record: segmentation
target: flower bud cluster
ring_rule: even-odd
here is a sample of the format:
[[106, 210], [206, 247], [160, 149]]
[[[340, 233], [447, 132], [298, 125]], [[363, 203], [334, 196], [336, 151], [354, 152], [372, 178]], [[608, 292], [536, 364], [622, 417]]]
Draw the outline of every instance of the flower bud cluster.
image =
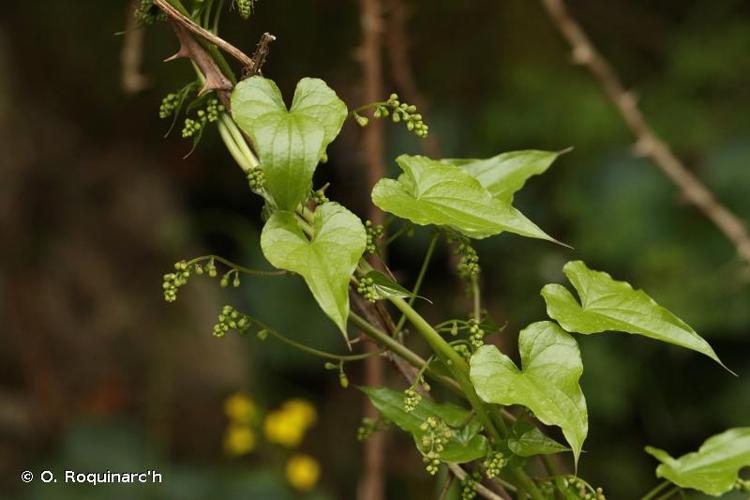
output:
[[485, 331], [481, 328], [478, 320], [472, 317], [469, 321], [469, 332], [470, 334], [469, 341], [474, 349], [478, 349], [480, 347], [484, 344]]
[[206, 107], [197, 111], [196, 114], [197, 119], [187, 118], [185, 120], [182, 132], [182, 137], [185, 138], [193, 137], [200, 132], [206, 123], [212, 123], [217, 121], [221, 112], [226, 108], [215, 98], [210, 98], [207, 103]]
[[483, 463], [485, 470], [486, 476], [490, 479], [497, 477], [505, 466], [507, 465], [507, 460], [502, 452], [493, 452], [485, 459]]
[[174, 264], [175, 272], [163, 274], [163, 288], [165, 301], [170, 302], [175, 302], [177, 298], [177, 292], [179, 288], [187, 283], [193, 272], [200, 275], [212, 269], [215, 277], [216, 270], [212, 260], [209, 268], [208, 264], [205, 268], [198, 263], [190, 265], [184, 261], [180, 261]]
[[253, 192], [257, 192], [262, 191], [265, 182], [265, 178], [263, 170], [259, 167], [255, 167], [247, 173], [248, 184], [250, 188]]
[[384, 232], [384, 227], [381, 225], [377, 225], [373, 224], [369, 219], [365, 223], [366, 234], [367, 234], [366, 252], [370, 254], [374, 254], [377, 249], [377, 241], [383, 236]]
[[[408, 130], [422, 139], [428, 135], [429, 128], [423, 121], [422, 115], [417, 112], [416, 106], [399, 101], [399, 96], [394, 93], [389, 96], [388, 100], [383, 103], [377, 105], [373, 115], [376, 118], [384, 118], [390, 116], [394, 123], [404, 122]], [[364, 126], [368, 123], [358, 120], [359, 124]]]
[[477, 490], [477, 487], [481, 479], [481, 477], [478, 473], [474, 472], [471, 476], [467, 475], [460, 483], [462, 488], [461, 495], [461, 500], [471, 500], [475, 498]]
[[357, 287], [357, 292], [365, 298], [368, 302], [375, 303], [377, 299], [377, 295], [374, 289], [374, 279], [366, 277], [359, 278], [359, 281]]
[[240, 17], [246, 20], [249, 19], [252, 13], [253, 6], [254, 0], [235, 0], [234, 4], [236, 7]]
[[[601, 487], [595, 489], [584, 480], [578, 477], [572, 476], [568, 476], [562, 479], [561, 484], [563, 496], [568, 497], [570, 493], [582, 500], [607, 500]], [[541, 489], [545, 497], [554, 498], [556, 490], [560, 487], [555, 480], [550, 480], [541, 484]]]
[[411, 413], [418, 406], [422, 399], [422, 396], [416, 390], [413, 386], [404, 391], [404, 409], [407, 413]]
[[459, 262], [457, 266], [458, 276], [463, 279], [468, 280], [477, 277], [480, 271], [478, 254], [472, 246], [466, 241], [460, 241], [454, 253], [459, 257]]
[[163, 99], [159, 109], [159, 116], [161, 119], [165, 119], [173, 115], [179, 106], [181, 99], [180, 94], [176, 93], [168, 93]]
[[461, 344], [457, 343], [458, 344], [453, 345], [454, 350], [467, 360], [469, 360], [470, 359], [472, 354], [470, 350], [466, 344], [460, 343]]
[[421, 438], [420, 443], [420, 448], [423, 454], [423, 461], [426, 465], [426, 471], [431, 475], [435, 475], [441, 462], [439, 457], [441, 452], [444, 451], [445, 446], [453, 436], [453, 431], [440, 419], [433, 417], [428, 417], [419, 427], [424, 433]]
[[244, 333], [251, 325], [251, 323], [246, 316], [239, 312], [231, 306], [225, 305], [219, 315], [216, 323], [213, 328], [213, 335], [216, 337], [222, 337], [231, 330], [236, 330], [240, 333]]
[[328, 202], [329, 200], [325, 194], [324, 190], [320, 189], [322, 190], [316, 190], [312, 192], [311, 199], [313, 203], [317, 206], [321, 205]]

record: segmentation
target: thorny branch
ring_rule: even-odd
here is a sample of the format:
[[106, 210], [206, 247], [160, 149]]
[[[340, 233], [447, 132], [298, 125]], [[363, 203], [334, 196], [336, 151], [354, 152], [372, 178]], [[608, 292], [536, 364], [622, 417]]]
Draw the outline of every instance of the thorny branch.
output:
[[165, 60], [166, 62], [180, 58], [187, 58], [192, 60], [204, 75], [205, 80], [204, 84], [199, 93], [201, 95], [214, 90], [224, 106], [229, 110], [230, 100], [229, 95], [233, 87], [232, 83], [222, 72], [214, 60], [205, 50], [187, 31], [182, 24], [176, 23], [172, 23], [176, 35], [180, 43], [180, 47], [177, 53]]
[[569, 13], [563, 0], [542, 0], [543, 5], [561, 33], [571, 46], [575, 63], [586, 66], [598, 81], [611, 101], [615, 104], [627, 125], [636, 138], [635, 150], [639, 154], [647, 157], [657, 166], [679, 187], [685, 199], [697, 208], [718, 227], [721, 232], [733, 243], [740, 257], [750, 265], [750, 237], [743, 221], [718, 201], [713, 194], [675, 155], [668, 146], [653, 130], [638, 106], [635, 96], [626, 90], [616, 72], [606, 59], [600, 54], [580, 25]]
[[253, 59], [239, 49], [223, 39], [198, 25], [188, 17], [184, 15], [166, 0], [153, 0], [153, 3], [165, 12], [173, 22], [177, 23], [189, 31], [201, 37], [219, 48], [239, 61], [246, 70], [253, 72], [255, 65]]

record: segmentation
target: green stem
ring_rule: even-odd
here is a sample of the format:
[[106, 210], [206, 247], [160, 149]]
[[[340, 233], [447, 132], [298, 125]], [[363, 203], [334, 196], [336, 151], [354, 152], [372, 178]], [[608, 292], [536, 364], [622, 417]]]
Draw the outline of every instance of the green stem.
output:
[[388, 299], [400, 310], [426, 340], [433, 350], [449, 369], [460, 386], [465, 396], [476, 412], [478, 417], [493, 440], [499, 440], [500, 436], [488, 414], [483, 403], [476, 393], [468, 377], [468, 366], [464, 358], [453, 349], [432, 327], [429, 323], [410, 306], [406, 301], [398, 297], [392, 297]]
[[198, 262], [211, 259], [218, 261], [233, 269], [248, 275], [263, 276], [279, 276], [288, 274], [288, 271], [264, 271], [251, 269], [234, 263], [223, 257], [216, 255], [205, 255], [193, 259], [185, 263], [189, 266]]
[[[268, 333], [283, 342], [297, 349], [307, 353], [321, 358], [335, 361], [348, 362], [363, 360], [373, 356], [382, 354], [384, 351], [373, 352], [354, 355], [339, 355], [323, 351], [313, 348], [289, 338], [285, 336], [273, 329], [265, 328]], [[259, 324], [260, 324], [257, 320], [252, 320]]]
[[481, 290], [480, 290], [478, 277], [476, 275], [472, 275], [471, 280], [471, 286], [473, 301], [473, 316], [478, 324], [481, 320]]
[[641, 500], [652, 500], [660, 493], [665, 489], [670, 486], [670, 482], [665, 480], [660, 483], [641, 498]]
[[228, 128], [222, 121], [219, 121], [217, 125], [220, 135], [225, 145], [233, 158], [243, 171], [247, 173], [254, 168], [253, 164], [247, 161], [247, 159], [235, 141]]
[[[435, 248], [440, 234], [436, 232], [431, 240], [425, 255], [413, 289], [409, 298], [408, 304], [412, 307], [417, 297], [419, 292]], [[406, 317], [403, 313], [394, 330], [393, 336], [395, 336], [400, 332], [404, 325], [406, 320]]]
[[[413, 367], [420, 369], [428, 363], [425, 360], [389, 335], [375, 327], [366, 320], [350, 310], [349, 320], [364, 333], [381, 345], [394, 353], [403, 359]], [[458, 395], [463, 395], [461, 388], [455, 381], [438, 373], [432, 368], [427, 366], [426, 371], [433, 379], [438, 381]]]
[[671, 484], [669, 481], [663, 481], [651, 490], [640, 499], [643, 500], [652, 500], [657, 495]]
[[668, 490], [667, 492], [660, 496], [655, 499], [657, 500], [665, 500], [671, 497], [682, 490], [677, 486], [674, 486], [674, 487]]
[[228, 113], [222, 113], [221, 119], [230, 134], [252, 168], [258, 167], [260, 163], [256, 156], [252, 151], [247, 143], [246, 139], [237, 125]]

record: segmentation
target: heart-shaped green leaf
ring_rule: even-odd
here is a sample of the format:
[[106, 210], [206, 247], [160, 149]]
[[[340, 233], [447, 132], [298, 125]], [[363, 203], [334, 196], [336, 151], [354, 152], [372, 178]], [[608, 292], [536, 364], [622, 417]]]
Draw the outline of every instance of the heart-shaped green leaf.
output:
[[349, 313], [349, 279], [364, 252], [366, 244], [366, 231], [359, 218], [337, 203], [330, 202], [317, 207], [314, 216], [311, 239], [303, 232], [293, 212], [276, 210], [266, 223], [261, 234], [261, 246], [264, 256], [275, 267], [300, 274], [305, 280], [314, 297], [326, 315], [333, 320], [346, 338], [346, 324]]
[[495, 199], [474, 177], [457, 166], [420, 156], [401, 155], [396, 161], [404, 172], [398, 179], [381, 179], [372, 190], [373, 203], [383, 210], [421, 225], [435, 225], [451, 227], [471, 238], [483, 238], [506, 231], [524, 236], [555, 241], [506, 201]]
[[519, 151], [506, 152], [487, 159], [453, 159], [443, 160], [444, 163], [456, 165], [477, 179], [484, 188], [488, 190], [493, 197], [511, 204], [515, 193], [521, 189], [530, 177], [544, 173], [559, 155], [565, 152], [556, 152], [536, 150], [521, 150]]
[[739, 470], [745, 467], [750, 467], [750, 427], [731, 429], [707, 439], [697, 452], [688, 453], [677, 459], [673, 458], [665, 451], [651, 447], [646, 447], [647, 452], [662, 462], [656, 469], [657, 477], [664, 478], [683, 488], [692, 488], [713, 496], [719, 496], [731, 490], [738, 478]]
[[529, 408], [542, 423], [561, 427], [564, 435], [571, 447], [577, 463], [588, 429], [588, 419], [585, 398], [578, 383], [583, 370], [579, 348], [574, 338], [553, 322], [534, 322], [520, 333], [519, 341], [522, 369], [518, 368], [510, 358], [500, 352], [495, 346], [485, 345], [475, 352], [470, 361], [470, 377], [478, 395], [486, 402], [503, 405], [521, 405]]
[[517, 420], [512, 427], [512, 434], [508, 441], [508, 448], [515, 454], [522, 457], [528, 457], [538, 455], [554, 454], [571, 450], [541, 432], [539, 428], [526, 421], [521, 420]]
[[629, 283], [612, 279], [609, 274], [589, 269], [583, 261], [571, 261], [564, 266], [563, 271], [577, 291], [580, 298], [580, 304], [564, 286], [557, 284], [548, 284], [540, 291], [546, 302], [548, 315], [555, 320], [567, 331], [585, 334], [601, 333], [607, 331], [618, 331], [641, 335], [694, 350], [704, 354], [723, 365], [710, 345], [686, 323], [658, 304], [642, 290], [634, 290]]
[[297, 85], [291, 108], [287, 110], [280, 91], [272, 80], [256, 76], [242, 81], [235, 88], [231, 96], [232, 116], [238, 124], [251, 138], [259, 156], [265, 176], [265, 187], [278, 207], [285, 210], [294, 210], [309, 194], [315, 169], [328, 144], [337, 136], [347, 115], [347, 107], [321, 79], [303, 78]]
[[404, 394], [385, 387], [361, 387], [377, 410], [386, 418], [403, 430], [412, 434], [418, 447], [425, 432], [421, 425], [430, 417], [442, 420], [453, 432], [452, 438], [445, 444], [440, 456], [442, 461], [454, 463], [466, 463], [483, 457], [487, 454], [488, 446], [487, 439], [481, 433], [481, 424], [466, 410], [450, 403], [438, 404], [423, 398], [413, 411], [407, 412], [404, 408]]

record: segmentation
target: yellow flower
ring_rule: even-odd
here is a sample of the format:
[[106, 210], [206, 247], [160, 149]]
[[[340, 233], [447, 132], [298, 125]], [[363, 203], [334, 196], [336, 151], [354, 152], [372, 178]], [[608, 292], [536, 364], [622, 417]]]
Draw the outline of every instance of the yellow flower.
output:
[[300, 425], [306, 429], [313, 425], [317, 419], [317, 413], [313, 405], [304, 399], [296, 398], [288, 400], [283, 404], [282, 409], [291, 415], [290, 418], [295, 418], [300, 424]]
[[255, 449], [257, 439], [254, 431], [247, 424], [230, 424], [226, 431], [224, 439], [224, 449], [226, 454], [232, 456], [239, 456], [247, 454], [251, 452]]
[[303, 454], [296, 454], [287, 462], [286, 469], [286, 477], [290, 484], [295, 488], [301, 491], [309, 491], [314, 488], [320, 476], [320, 465], [314, 458]]
[[264, 423], [264, 432], [268, 440], [290, 448], [298, 446], [301, 442], [307, 429], [317, 421], [317, 412], [310, 402], [300, 399], [292, 399], [285, 402], [280, 409], [268, 414]]
[[301, 424], [297, 416], [282, 410], [278, 410], [268, 414], [265, 420], [264, 427], [265, 436], [268, 440], [290, 448], [298, 446], [301, 442], [306, 429]]
[[227, 417], [234, 423], [250, 423], [257, 413], [256, 405], [250, 397], [244, 393], [238, 392], [225, 399], [224, 406], [224, 410]]

